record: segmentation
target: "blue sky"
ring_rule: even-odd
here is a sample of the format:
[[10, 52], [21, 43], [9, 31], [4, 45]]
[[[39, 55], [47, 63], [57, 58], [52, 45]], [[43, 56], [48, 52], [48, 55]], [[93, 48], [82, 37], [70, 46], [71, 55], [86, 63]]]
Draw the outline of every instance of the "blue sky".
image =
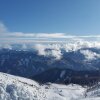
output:
[[99, 35], [100, 33], [100, 0], [0, 0], [0, 21], [5, 24], [5, 25], [11, 33], [12, 32], [37, 33], [65, 33], [71, 35]]

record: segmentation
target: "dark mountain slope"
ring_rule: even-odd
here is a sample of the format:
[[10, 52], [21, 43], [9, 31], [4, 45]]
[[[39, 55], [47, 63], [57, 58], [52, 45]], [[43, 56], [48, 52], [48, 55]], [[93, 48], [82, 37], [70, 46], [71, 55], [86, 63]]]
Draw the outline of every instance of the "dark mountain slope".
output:
[[37, 75], [31, 78], [41, 83], [51, 82], [54, 83], [62, 83], [66, 84], [73, 83], [83, 85], [89, 85], [94, 83], [95, 82], [99, 81], [100, 79], [100, 72], [98, 71], [77, 71], [69, 69], [65, 69], [53, 68], [54, 69], [50, 69], [44, 72], [42, 72], [42, 73]]

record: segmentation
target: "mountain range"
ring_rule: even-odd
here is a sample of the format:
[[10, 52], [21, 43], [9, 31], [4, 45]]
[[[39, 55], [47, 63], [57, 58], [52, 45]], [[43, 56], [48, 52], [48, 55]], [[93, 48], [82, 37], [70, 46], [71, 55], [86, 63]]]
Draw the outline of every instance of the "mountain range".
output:
[[[15, 45], [13, 46], [18, 48], [15, 48], [11, 48], [13, 49], [7, 48], [1, 48], [0, 51], [0, 71], [14, 75], [20, 76], [32, 79], [34, 79], [42, 83], [51, 82], [56, 83], [54, 82], [60, 83], [64, 83], [68, 84], [69, 82], [73, 83], [82, 84], [86, 83], [87, 84], [92, 81], [93, 83], [96, 79], [96, 81], [99, 81], [100, 71], [100, 49], [95, 47], [85, 47], [74, 50], [75, 49], [67, 50], [63, 48], [57, 49], [56, 50], [56, 46], [52, 48], [42, 48], [38, 50], [34, 47], [33, 49], [20, 49], [19, 47], [21, 46], [17, 45]], [[80, 80], [85, 80], [85, 82], [80, 83]], [[39, 45], [36, 47], [40, 47], [40, 45]], [[42, 53], [39, 52], [41, 51]], [[52, 46], [54, 46], [53, 44]], [[88, 80], [90, 81], [87, 81]]]

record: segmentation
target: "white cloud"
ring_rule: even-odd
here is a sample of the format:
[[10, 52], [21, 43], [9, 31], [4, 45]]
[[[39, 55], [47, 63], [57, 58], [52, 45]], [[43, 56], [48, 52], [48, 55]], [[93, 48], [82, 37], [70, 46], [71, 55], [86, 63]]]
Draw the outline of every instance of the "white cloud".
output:
[[57, 60], [61, 59], [62, 55], [61, 50], [58, 50], [54, 49], [53, 51], [52, 49], [52, 54], [51, 52], [52, 56], [56, 57]]
[[7, 32], [7, 28], [5, 26], [1, 21], [0, 24], [0, 33], [6, 33]]
[[[65, 33], [31, 33], [15, 32], [9, 32], [3, 23], [0, 23], [0, 47], [6, 48], [10, 48], [10, 49], [12, 48], [11, 44], [22, 44], [22, 48], [24, 49], [28, 49], [27, 45], [29, 44], [30, 45], [37, 50], [39, 55], [50, 56], [50, 55], [56, 57], [56, 59], [60, 59], [62, 55], [61, 53], [61, 49], [63, 49], [67, 52], [71, 51], [75, 51], [82, 48], [91, 48], [93, 47], [100, 48], [100, 35], [95, 35], [79, 36], [68, 35]], [[87, 56], [87, 58], [93, 58], [95, 54], [92, 55], [92, 53], [88, 51], [86, 52], [88, 55], [88, 52], [90, 56]], [[46, 51], [46, 49], [51, 49], [51, 51], [49, 52]]]
[[[54, 57], [58, 60], [61, 59], [62, 53], [61, 55], [61, 50], [56, 48], [53, 48], [53, 46], [46, 45], [40, 44], [35, 44], [34, 48], [37, 50], [39, 55], [50, 56]], [[48, 49], [50, 50], [47, 50]]]
[[37, 51], [38, 49], [38, 54], [41, 55], [46, 55], [45, 51], [46, 47], [45, 45], [37, 44], [36, 43], [34, 47]]
[[95, 52], [93, 52], [89, 50], [81, 50], [80, 52], [84, 55], [87, 60], [93, 60], [97, 58], [100, 58], [100, 54], [98, 54]]
[[58, 40], [63, 39], [73, 39], [74, 40], [83, 39], [96, 38], [94, 39], [100, 38], [100, 35], [87, 35], [79, 36], [69, 35], [65, 33], [30, 33], [16, 32], [9, 32], [6, 26], [1, 22], [0, 23], [0, 35], [3, 34], [1, 35], [7, 38], [9, 38], [9, 36], [11, 40], [11, 37], [14, 38], [19, 38], [24, 39], [22, 38], [26, 39], [24, 38], [30, 39], [34, 38], [33, 39], [35, 38], [36, 39], [41, 39], [39, 38], [44, 39], [52, 39], [50, 40], [55, 39], [60, 39]]
[[0, 43], [12, 43], [10, 44], [15, 43], [64, 43], [75, 42], [80, 41], [78, 42], [82, 41], [80, 42], [87, 41], [92, 41], [97, 42], [97, 40], [100, 44], [100, 35], [94, 35], [82, 36], [78, 36], [68, 35], [65, 33], [31, 33], [15, 32], [9, 32], [3, 23], [0, 23]]

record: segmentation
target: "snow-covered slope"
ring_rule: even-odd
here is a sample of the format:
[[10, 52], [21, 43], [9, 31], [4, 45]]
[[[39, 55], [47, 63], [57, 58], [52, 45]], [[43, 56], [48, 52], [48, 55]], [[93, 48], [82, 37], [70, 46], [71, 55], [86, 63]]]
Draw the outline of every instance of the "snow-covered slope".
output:
[[71, 84], [66, 86], [64, 85], [59, 84], [61, 85], [57, 84], [50, 84], [50, 86], [46, 85], [48, 86], [44, 85], [43, 87], [47, 88], [48, 87], [47, 91], [49, 91], [45, 94], [47, 95], [47, 100], [81, 100], [79, 99], [84, 98], [84, 94], [86, 89], [81, 87], [82, 86], [77, 85], [73, 85]]
[[[100, 100], [100, 97], [99, 99], [98, 95], [94, 96], [89, 95], [90, 92], [91, 93], [92, 93], [92, 89], [91, 92], [89, 90], [89, 93], [88, 93], [87, 89], [82, 87], [78, 85], [73, 85], [71, 84], [66, 86], [64, 85], [58, 84], [54, 84], [48, 83], [44, 85], [41, 85], [36, 82], [29, 79], [27, 79], [19, 77], [6, 74], [2, 73], [0, 73], [0, 100]], [[98, 99], [95, 99], [96, 98]]]
[[21, 78], [17, 77], [2, 73], [0, 73], [0, 100], [44, 100], [45, 96], [44, 92], [41, 91], [39, 84], [35, 82], [28, 79]]

